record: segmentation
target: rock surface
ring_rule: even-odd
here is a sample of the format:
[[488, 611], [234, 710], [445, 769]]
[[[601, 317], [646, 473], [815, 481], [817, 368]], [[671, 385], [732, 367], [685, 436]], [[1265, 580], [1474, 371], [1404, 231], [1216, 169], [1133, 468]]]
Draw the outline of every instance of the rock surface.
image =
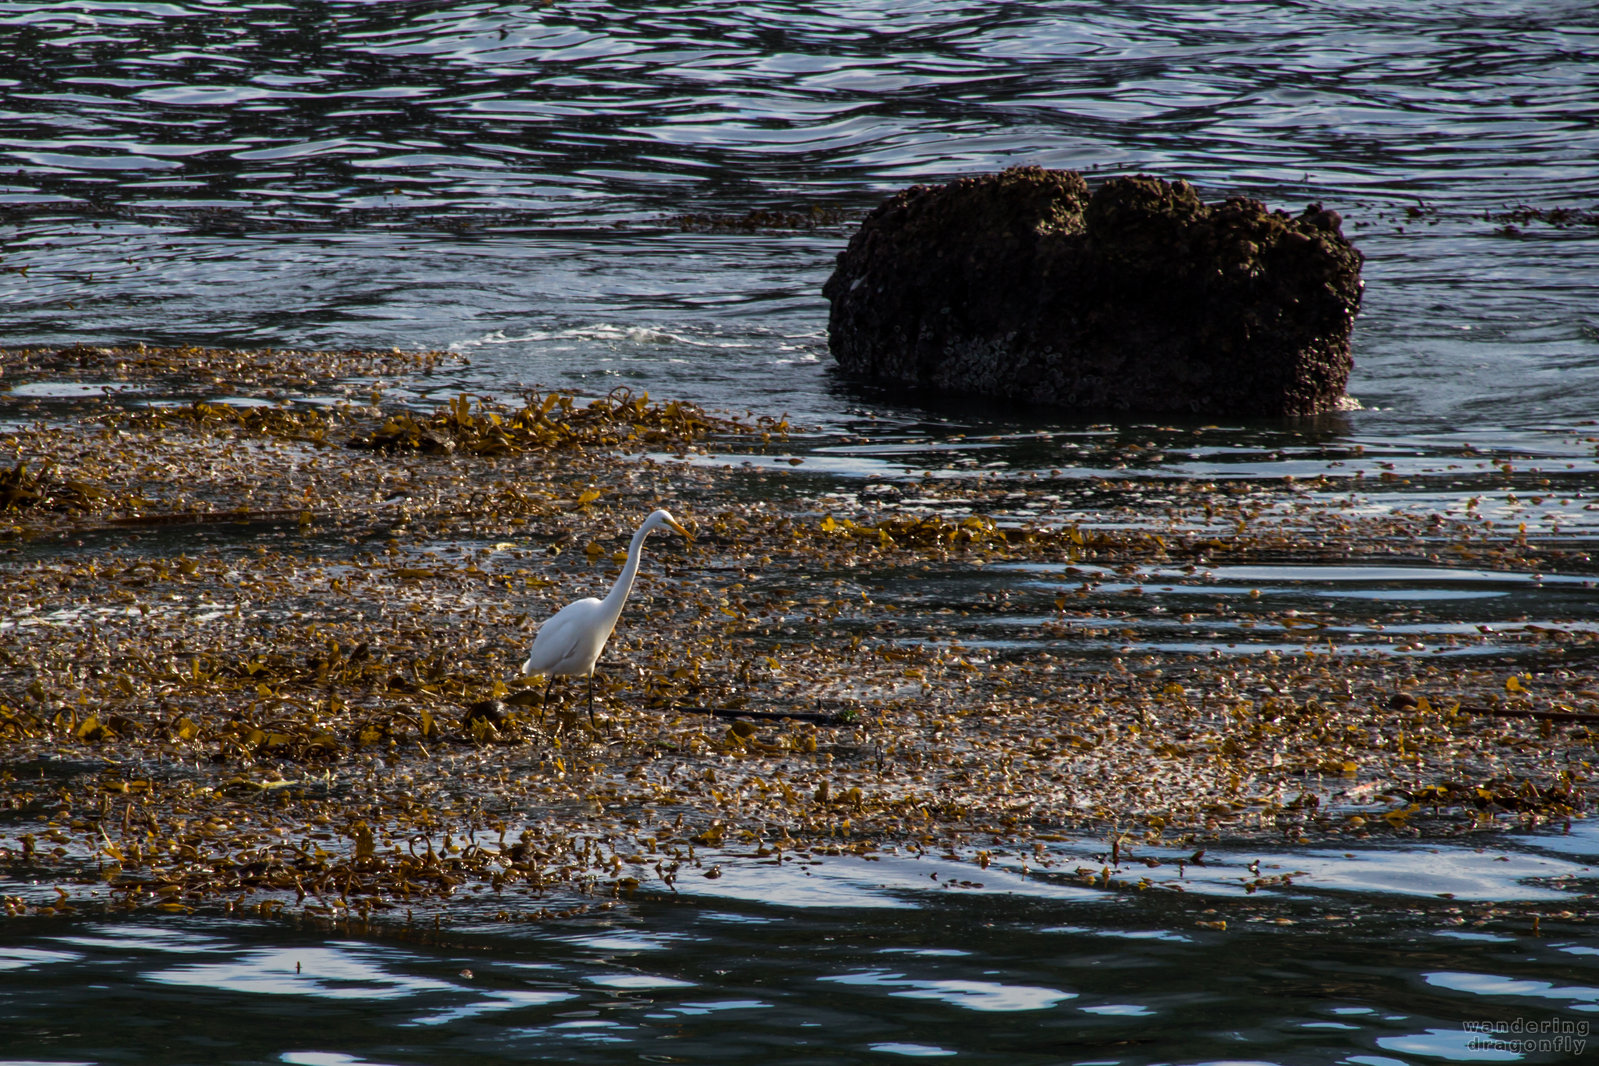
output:
[[1306, 414], [1342, 407], [1352, 362], [1348, 340], [1360, 301], [1362, 255], [1341, 235], [1339, 214], [1314, 204], [1296, 217], [1241, 197], [1205, 205], [1190, 185], [1142, 175], [1109, 180], [1093, 192], [1078, 173], [1023, 167], [934, 187], [915, 186], [892, 197], [868, 216], [842, 253], [822, 292], [830, 301], [830, 348], [844, 372], [858, 378], [1087, 410], [1270, 416]]

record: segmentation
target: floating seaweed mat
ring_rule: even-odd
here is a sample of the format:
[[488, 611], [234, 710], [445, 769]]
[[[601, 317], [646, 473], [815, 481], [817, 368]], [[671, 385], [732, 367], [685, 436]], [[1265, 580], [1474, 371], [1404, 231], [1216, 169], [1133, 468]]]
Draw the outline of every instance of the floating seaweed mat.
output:
[[268, 436], [323, 444], [331, 424], [326, 416], [314, 409], [298, 410], [277, 406], [248, 406], [198, 400], [185, 406], [135, 412], [117, 412], [102, 419], [108, 424], [163, 427], [186, 424], [204, 431], [235, 430], [254, 436]]
[[388, 375], [430, 370], [461, 357], [442, 351], [363, 350], [227, 349], [195, 346], [161, 347], [138, 344], [127, 347], [76, 345], [66, 347], [0, 348], [0, 364], [11, 378], [43, 373], [75, 375], [86, 371], [98, 378], [108, 374], [122, 380], [157, 377], [200, 378], [209, 381], [224, 378], [236, 386], [272, 383], [306, 385], [355, 374]]
[[681, 444], [712, 434], [786, 433], [787, 421], [763, 418], [752, 424], [710, 415], [696, 405], [675, 401], [662, 404], [651, 404], [647, 393], [635, 395], [625, 387], [580, 406], [576, 397], [567, 393], [530, 394], [523, 407], [514, 411], [499, 410], [480, 401], [475, 405], [463, 394], [423, 420], [405, 411], [391, 417], [369, 434], [357, 435], [348, 443], [355, 448], [489, 455], [568, 447]]
[[850, 225], [858, 225], [864, 216], [860, 213], [813, 205], [803, 212], [769, 208], [754, 208], [742, 214], [689, 213], [661, 217], [661, 222], [690, 231], [726, 232], [761, 232], [765, 231], [830, 229]]
[[[1532, 780], [1500, 776], [1477, 783], [1453, 780], [1430, 784], [1415, 790], [1393, 789], [1392, 794], [1402, 796], [1418, 809], [1425, 807], [1444, 809], [1471, 807], [1481, 810], [1492, 808], [1511, 811], [1537, 812], [1552, 817], [1579, 815], [1586, 808], [1586, 799], [1568, 774], [1561, 774], [1553, 781], [1540, 784]], [[1403, 808], [1406, 818], [1416, 811]]]
[[939, 515], [894, 517], [875, 524], [857, 523], [847, 518], [840, 520], [828, 514], [819, 525], [822, 532], [875, 543], [885, 549], [900, 546], [1007, 546], [1025, 543], [1044, 543], [1060, 541], [1070, 548], [1083, 548], [1086, 544], [1084, 536], [1076, 527], [1054, 530], [1000, 527], [991, 517], [975, 515], [954, 522]]
[[25, 462], [19, 462], [11, 470], [0, 470], [0, 511], [18, 510], [35, 508], [59, 511], [88, 511], [107, 494], [102, 489], [88, 482], [77, 479], [58, 479], [52, 476], [49, 464], [37, 475], [28, 470]]

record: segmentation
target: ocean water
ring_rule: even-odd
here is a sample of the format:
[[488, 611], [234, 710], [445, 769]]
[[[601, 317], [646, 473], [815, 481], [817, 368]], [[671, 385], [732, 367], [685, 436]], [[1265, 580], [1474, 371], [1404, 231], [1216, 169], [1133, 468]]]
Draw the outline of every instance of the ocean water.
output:
[[[1064, 469], [1068, 478], [1367, 476], [1358, 504], [1372, 511], [1478, 514], [1585, 545], [1599, 535], [1599, 12], [1581, 3], [749, 3], [745, 4], [106, 2], [0, 3], [0, 345], [133, 343], [450, 349], [466, 358], [403, 395], [425, 405], [463, 391], [511, 399], [534, 384], [602, 395], [619, 385], [726, 410], [786, 413], [805, 427], [806, 477], [841, 499], [929, 468]], [[1337, 851], [1226, 849], [1179, 887], [1116, 895], [1032, 872], [948, 870], [908, 860], [778, 869], [732, 862], [720, 881], [529, 927], [488, 926], [470, 915], [438, 928], [344, 929], [190, 916], [11, 918], [0, 929], [0, 1062], [45, 1062], [882, 1061], [938, 1056], [973, 1062], [1577, 1062], [1599, 1006], [1599, 942], [1580, 918], [1593, 908], [1596, 837], [1583, 822], [1556, 829]], [[1295, 212], [1313, 201], [1338, 210], [1367, 263], [1350, 390], [1362, 409], [1320, 419], [1216, 425], [1123, 424], [863, 391], [832, 372], [821, 287], [856, 218], [901, 187], [1024, 164], [1188, 178], [1208, 200], [1243, 193]], [[1539, 575], [1288, 560], [1281, 566], [1213, 575], [1203, 594], [1300, 597], [1356, 616], [1375, 601], [1417, 605], [1418, 655], [1453, 631], [1599, 623], [1591, 572]], [[1306, 873], [1216, 924], [1214, 900], [1238, 898], [1251, 860]], [[1048, 577], [1016, 567], [907, 592], [930, 610], [972, 583], [1024, 593]], [[8, 418], [47, 412], [82, 383], [0, 384]], [[1195, 638], [1153, 612], [1131, 623], [1172, 652], [1196, 650]], [[1005, 647], [1010, 622], [987, 614], [961, 637]], [[1503, 462], [1518, 471], [1510, 494], [1483, 488]], [[1176, 605], [1193, 582], [1175, 573], [1159, 595]], [[1490, 638], [1461, 655], [1522, 655]], [[1103, 842], [1081, 841], [1084, 866], [1099, 868]], [[1243, 633], [1223, 654], [1262, 651]]]

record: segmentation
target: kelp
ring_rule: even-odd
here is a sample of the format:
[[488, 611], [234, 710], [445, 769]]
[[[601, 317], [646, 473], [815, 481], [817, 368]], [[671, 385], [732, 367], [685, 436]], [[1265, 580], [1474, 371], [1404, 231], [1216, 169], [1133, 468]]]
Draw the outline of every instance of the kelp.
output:
[[131, 411], [119, 411], [108, 414], [101, 419], [104, 424], [115, 427], [146, 430], [183, 428], [205, 433], [235, 433], [247, 436], [269, 437], [320, 444], [325, 442], [335, 420], [315, 408], [295, 408], [279, 405], [245, 405], [216, 401], [195, 400], [188, 404]]
[[[1134, 483], [1087, 479], [1067, 506], [1006, 513], [1038, 492], [1021, 478], [933, 477], [902, 493], [817, 498], [813, 482], [789, 472], [671, 461], [694, 440], [755, 452], [787, 428], [782, 419], [733, 420], [623, 392], [588, 403], [566, 393], [535, 394], [513, 409], [461, 397], [425, 418], [397, 408], [196, 403], [17, 430], [4, 438], [27, 491], [78, 480], [101, 491], [88, 510], [22, 504], [6, 520], [35, 545], [102, 537], [97, 550], [49, 552], [8, 543], [0, 578], [0, 868], [103, 904], [340, 916], [456, 906], [526, 917], [562, 895], [612, 896], [715, 872], [718, 855], [811, 856], [905, 852], [1072, 872], [1056, 844], [1083, 835], [1194, 851], [1217, 839], [1318, 842], [1564, 821], [1585, 814], [1599, 788], [1586, 764], [1599, 698], [1592, 629], [1549, 622], [1447, 636], [1450, 647], [1492, 642], [1505, 654], [1464, 660], [1414, 655], [1410, 627], [1370, 625], [1362, 648], [1317, 616], [1238, 591], [1202, 594], [1169, 615], [1139, 602], [1145, 586], [1204, 571], [1208, 559], [1424, 558], [1469, 550], [1472, 567], [1529, 570], [1579, 553], [1507, 531], [1357, 509], [1296, 484], [1162, 483], [1158, 527]], [[608, 588], [638, 518], [663, 502], [697, 531], [694, 543], [653, 543], [596, 681], [598, 721], [587, 718], [582, 682], [523, 679], [518, 668], [535, 627], [564, 603]], [[435, 460], [417, 444], [373, 444], [404, 417], [450, 447]], [[1021, 584], [969, 579], [983, 566], [1031, 572]], [[75, 906], [54, 896], [7, 902], [14, 913]], [[1211, 651], [1162, 649], [1156, 623]], [[206, 508], [241, 527], [182, 529]], [[1248, 632], [1267, 644], [1257, 654], [1222, 650]]]
[[665, 216], [660, 220], [666, 224], [689, 232], [751, 233], [791, 231], [839, 230], [859, 223], [861, 216], [859, 212], [811, 204], [806, 210], [790, 210], [778, 208], [753, 208], [741, 214], [719, 213], [696, 213]]
[[710, 415], [696, 405], [675, 401], [654, 405], [646, 393], [635, 396], [624, 386], [582, 405], [575, 395], [560, 392], [530, 393], [521, 409], [506, 411], [462, 395], [424, 419], [406, 411], [393, 414], [379, 428], [352, 438], [349, 446], [374, 450], [497, 455], [523, 451], [600, 447], [657, 447], [682, 445], [712, 434], [744, 435], [782, 433], [788, 428], [782, 419], [763, 418], [753, 424]]
[[39, 510], [63, 512], [82, 512], [92, 510], [106, 495], [104, 489], [81, 478], [60, 478], [55, 476], [53, 465], [48, 463], [37, 473], [29, 470], [25, 462], [20, 461], [8, 471], [0, 467], [0, 512]]
[[233, 389], [324, 387], [338, 379], [356, 377], [383, 378], [430, 372], [462, 357], [443, 351], [279, 349], [231, 349], [200, 346], [106, 345], [79, 345], [0, 348], [0, 370], [7, 379], [106, 380], [121, 382], [169, 381], [213, 385], [224, 381]]
[[1069, 558], [1073, 552], [1095, 545], [1105, 547], [1111, 544], [1111, 538], [1097, 534], [1087, 536], [1075, 525], [1058, 528], [1042, 528], [1030, 525], [1003, 526], [987, 515], [971, 515], [954, 522], [940, 514], [895, 516], [873, 523], [859, 523], [847, 518], [840, 520], [831, 515], [824, 517], [819, 526], [822, 533], [846, 537], [865, 545], [890, 550], [897, 548], [1004, 548], [1017, 546], [1050, 547], [1064, 550]]

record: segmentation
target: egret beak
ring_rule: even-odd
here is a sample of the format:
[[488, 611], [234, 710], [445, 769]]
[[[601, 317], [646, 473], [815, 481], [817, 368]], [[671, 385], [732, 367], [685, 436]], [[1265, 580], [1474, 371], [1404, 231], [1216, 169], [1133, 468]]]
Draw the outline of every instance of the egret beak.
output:
[[669, 527], [683, 536], [690, 541], [694, 539], [692, 533], [673, 519], [667, 518], [666, 523]]

